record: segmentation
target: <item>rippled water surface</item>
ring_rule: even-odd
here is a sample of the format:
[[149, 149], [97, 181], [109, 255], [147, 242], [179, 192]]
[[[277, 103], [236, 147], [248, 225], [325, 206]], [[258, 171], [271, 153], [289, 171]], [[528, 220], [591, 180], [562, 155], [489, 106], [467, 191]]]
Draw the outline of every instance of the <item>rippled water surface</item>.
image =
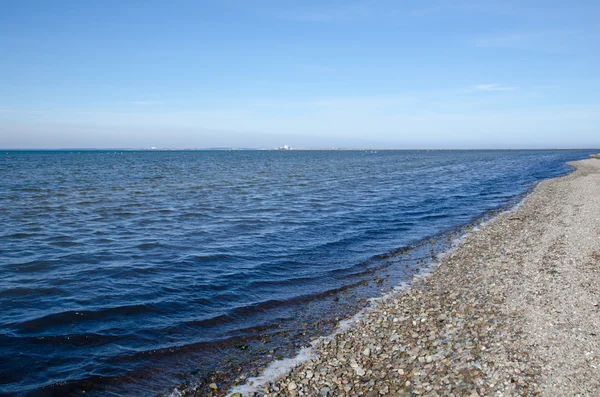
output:
[[[565, 161], [585, 158], [590, 151], [108, 151], [59, 151], [55, 152], [0, 152], [0, 395], [35, 396], [104, 395], [148, 396], [164, 391], [186, 378], [201, 377], [238, 359], [243, 365], [246, 347], [260, 356], [259, 339], [271, 334], [274, 339], [261, 341], [276, 352], [299, 327], [299, 317], [335, 312], [346, 286], [365, 285], [375, 269], [386, 269], [395, 263], [397, 250], [466, 223], [495, 208], [510, 204], [539, 180], [568, 172]], [[397, 281], [409, 276], [398, 269], [392, 276]], [[238, 348], [239, 354], [226, 357], [223, 352]]]

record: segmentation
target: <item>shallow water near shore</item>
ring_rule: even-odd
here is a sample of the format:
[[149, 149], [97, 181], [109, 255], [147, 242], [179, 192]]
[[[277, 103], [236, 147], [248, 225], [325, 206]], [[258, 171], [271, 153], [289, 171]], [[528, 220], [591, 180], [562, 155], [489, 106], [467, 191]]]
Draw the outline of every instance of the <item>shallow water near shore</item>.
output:
[[445, 246], [429, 239], [451, 231], [495, 209], [512, 204], [537, 181], [567, 173], [565, 162], [586, 157], [594, 151], [225, 151], [145, 152], [127, 151], [66, 151], [62, 152], [2, 152], [0, 159], [1, 232], [0, 239], [0, 306], [0, 395], [35, 396], [121, 395], [144, 396], [171, 390], [176, 383], [229, 382], [238, 374], [253, 374], [273, 359], [290, 356], [314, 337], [331, 332], [338, 320], [358, 312], [370, 298], [406, 280]]

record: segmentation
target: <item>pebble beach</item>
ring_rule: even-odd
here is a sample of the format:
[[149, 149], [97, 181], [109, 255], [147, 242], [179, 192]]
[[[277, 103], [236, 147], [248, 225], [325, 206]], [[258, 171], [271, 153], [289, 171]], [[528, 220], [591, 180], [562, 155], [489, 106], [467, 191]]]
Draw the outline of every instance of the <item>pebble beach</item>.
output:
[[[314, 343], [309, 355], [288, 372], [274, 379], [250, 379], [227, 393], [215, 384], [211, 385], [214, 396], [227, 394], [232, 397], [265, 396], [369, 396], [597, 396], [600, 384], [600, 161], [597, 157], [568, 164], [576, 169], [569, 175], [540, 183], [516, 209], [502, 214], [463, 237], [458, 245], [432, 266], [432, 272], [425, 277], [415, 277], [409, 288], [402, 289], [377, 301], [347, 328]], [[182, 395], [195, 395], [190, 391]]]

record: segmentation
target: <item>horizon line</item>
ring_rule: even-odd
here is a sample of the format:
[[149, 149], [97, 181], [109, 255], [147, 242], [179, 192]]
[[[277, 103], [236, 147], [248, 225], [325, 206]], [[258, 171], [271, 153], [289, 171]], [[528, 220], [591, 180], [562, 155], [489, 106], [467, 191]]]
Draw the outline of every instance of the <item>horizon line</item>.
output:
[[391, 151], [451, 151], [455, 150], [472, 151], [484, 150], [489, 151], [508, 151], [531, 150], [537, 150], [541, 151], [548, 150], [600, 150], [600, 147], [572, 147], [562, 148], [558, 147], [536, 148], [513, 148], [509, 147], [503, 148], [488, 148], [484, 147], [478, 148], [464, 148], [460, 147], [450, 148], [390, 148], [371, 147], [357, 148], [333, 147], [302, 147], [285, 149], [274, 147], [261, 147], [257, 148], [251, 147], [219, 147], [197, 148], [137, 148], [125, 147], [121, 148], [117, 147], [113, 148], [79, 147], [73, 148], [0, 148], [0, 151], [73, 151], [77, 150], [86, 151], [179, 151], [283, 151], [359, 151], [368, 150]]

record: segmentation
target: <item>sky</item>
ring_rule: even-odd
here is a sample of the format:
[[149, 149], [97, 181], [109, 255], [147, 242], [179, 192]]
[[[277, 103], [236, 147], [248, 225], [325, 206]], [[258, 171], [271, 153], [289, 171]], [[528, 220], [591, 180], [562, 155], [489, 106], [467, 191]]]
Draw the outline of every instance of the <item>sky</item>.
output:
[[600, 148], [600, 24], [600, 1], [421, 0], [417, 1], [237, 0], [88, 0], [1, 0], [0, 5], [0, 148], [143, 148], [272, 147], [286, 145], [305, 148], [332, 147], [433, 148]]

